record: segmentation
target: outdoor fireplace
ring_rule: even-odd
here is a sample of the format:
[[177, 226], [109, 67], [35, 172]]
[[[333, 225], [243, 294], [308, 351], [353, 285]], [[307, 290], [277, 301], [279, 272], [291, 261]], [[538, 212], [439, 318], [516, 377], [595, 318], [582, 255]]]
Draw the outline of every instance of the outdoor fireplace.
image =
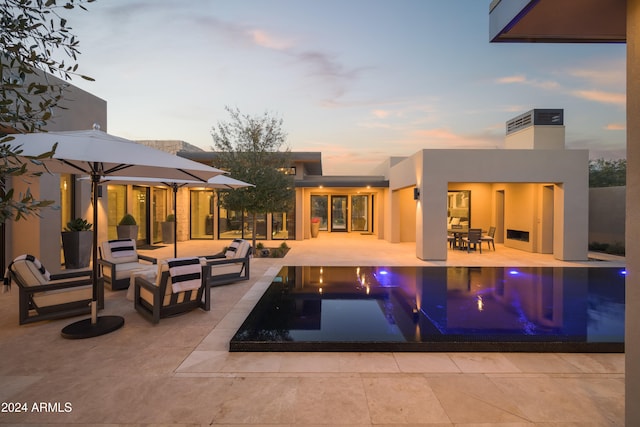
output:
[[529, 242], [529, 232], [527, 231], [517, 230], [511, 229], [507, 229], [507, 239], [511, 240], [515, 240], [525, 242]]

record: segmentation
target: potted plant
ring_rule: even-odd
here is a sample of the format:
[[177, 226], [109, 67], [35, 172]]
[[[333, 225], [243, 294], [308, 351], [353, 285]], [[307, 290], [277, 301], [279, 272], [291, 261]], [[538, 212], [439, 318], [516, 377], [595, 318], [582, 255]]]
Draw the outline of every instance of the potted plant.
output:
[[137, 240], [138, 230], [138, 226], [136, 221], [134, 217], [130, 214], [125, 214], [121, 220], [118, 224], [117, 229], [117, 233], [118, 239], [130, 239]]
[[161, 222], [162, 237], [163, 243], [175, 243], [174, 235], [175, 237], [175, 214], [169, 214], [164, 222]]
[[312, 217], [314, 218], [311, 218], [311, 234], [312, 238], [316, 238], [319, 235], [320, 218], [316, 217]]
[[92, 241], [93, 233], [91, 232], [92, 224], [81, 218], [77, 218], [68, 222], [66, 228], [61, 232], [64, 258], [64, 264], [66, 269], [74, 269], [85, 268], [89, 266], [92, 249]]

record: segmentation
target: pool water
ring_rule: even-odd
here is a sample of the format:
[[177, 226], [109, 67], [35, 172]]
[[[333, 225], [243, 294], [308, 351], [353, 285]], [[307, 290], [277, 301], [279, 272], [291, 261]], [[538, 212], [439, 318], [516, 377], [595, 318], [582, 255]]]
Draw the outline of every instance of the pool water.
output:
[[624, 352], [625, 269], [605, 267], [345, 267], [297, 267], [283, 267], [230, 342], [230, 351], [522, 351], [545, 352]]

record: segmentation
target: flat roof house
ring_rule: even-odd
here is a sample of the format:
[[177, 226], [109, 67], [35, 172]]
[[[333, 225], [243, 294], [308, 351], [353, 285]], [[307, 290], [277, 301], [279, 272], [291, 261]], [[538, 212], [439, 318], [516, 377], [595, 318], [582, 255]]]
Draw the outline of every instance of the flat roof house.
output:
[[[416, 258], [427, 260], [445, 260], [447, 256], [447, 227], [453, 217], [469, 226], [486, 230], [496, 226], [496, 241], [510, 247], [536, 253], [549, 253], [561, 260], [587, 260], [588, 232], [588, 150], [565, 150], [563, 109], [534, 109], [507, 122], [504, 149], [425, 149], [405, 158], [390, 158], [376, 170], [380, 175], [362, 176], [322, 176], [321, 153], [292, 152], [291, 171], [295, 176], [295, 212], [265, 215], [260, 221], [257, 232], [260, 239], [311, 239], [311, 218], [318, 218], [321, 232], [338, 233], [373, 234], [392, 243], [416, 242]], [[208, 226], [210, 238], [252, 237], [253, 230], [247, 229], [242, 213], [230, 213], [220, 210], [196, 221], [214, 221]], [[184, 151], [177, 153], [192, 160], [215, 163], [216, 152]], [[192, 204], [191, 212], [199, 209]]]

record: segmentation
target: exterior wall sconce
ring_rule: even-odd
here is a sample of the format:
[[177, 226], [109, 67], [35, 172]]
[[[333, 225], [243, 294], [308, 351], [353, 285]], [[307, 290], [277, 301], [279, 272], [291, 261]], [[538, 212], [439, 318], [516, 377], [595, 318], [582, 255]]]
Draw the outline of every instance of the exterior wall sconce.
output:
[[417, 187], [413, 189], [413, 199], [415, 200], [419, 200], [420, 198], [420, 191]]

